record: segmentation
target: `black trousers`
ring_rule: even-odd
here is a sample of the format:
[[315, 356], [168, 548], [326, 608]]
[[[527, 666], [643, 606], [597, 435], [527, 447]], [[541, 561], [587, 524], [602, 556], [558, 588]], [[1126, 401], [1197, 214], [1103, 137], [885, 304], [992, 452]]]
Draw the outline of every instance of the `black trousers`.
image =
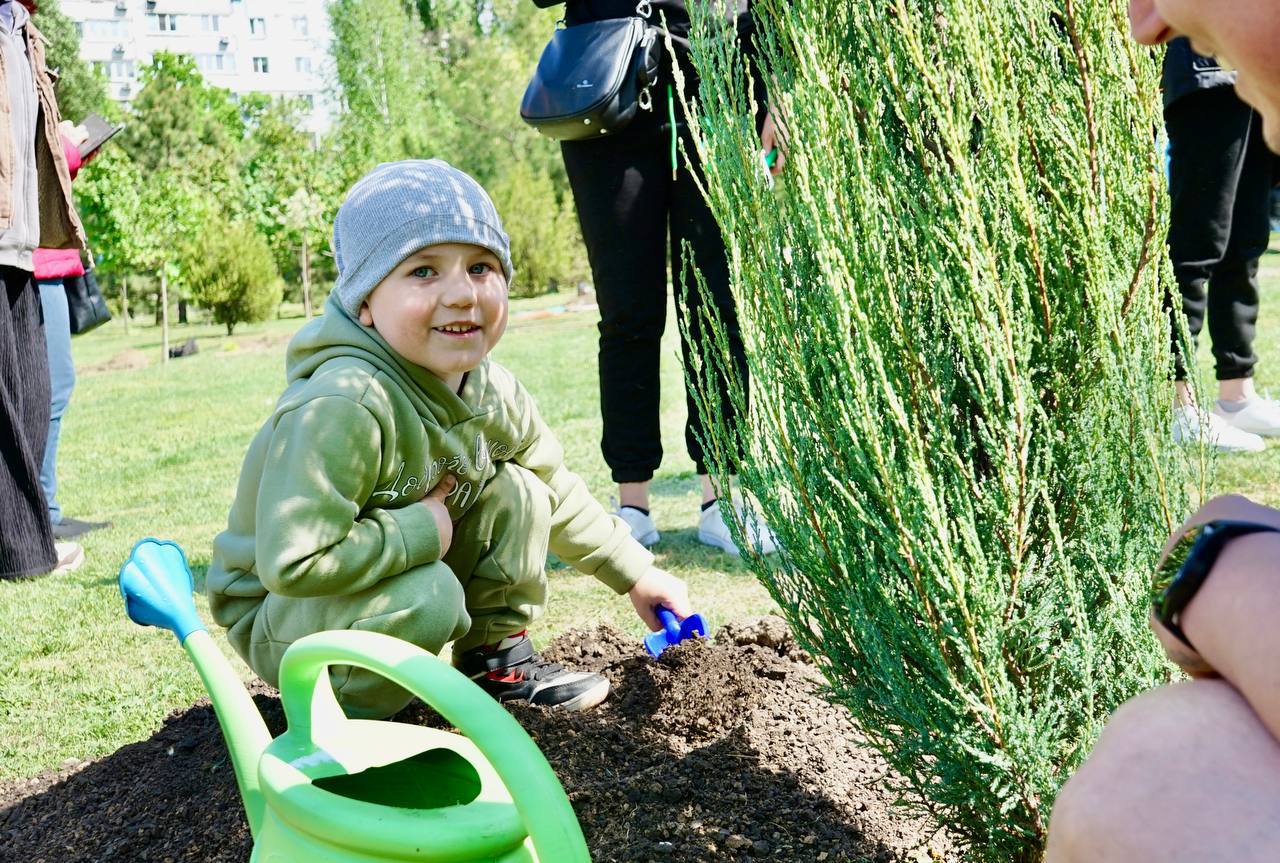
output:
[[[746, 382], [746, 362], [735, 305], [730, 290], [726, 253], [720, 229], [682, 161], [674, 180], [670, 156], [671, 130], [664, 117], [665, 99], [655, 95], [653, 113], [643, 112], [624, 133], [595, 140], [562, 142], [562, 152], [592, 270], [601, 318], [599, 326], [599, 373], [603, 426], [602, 453], [615, 482], [642, 482], [651, 479], [663, 456], [659, 422], [660, 344], [666, 322], [669, 249], [678, 318], [690, 335], [681, 342], [686, 370], [692, 357], [704, 352], [703, 300], [690, 268], [700, 272], [711, 301], [726, 329], [731, 357], [741, 381]], [[704, 429], [692, 392], [687, 392], [686, 447], [700, 474], [708, 471], [700, 438]], [[724, 416], [733, 423], [735, 416], [722, 376], [716, 394]], [[683, 122], [678, 128], [686, 152], [695, 152]], [[686, 260], [683, 247], [688, 242], [693, 260]]]
[[45, 573], [55, 568], [56, 558], [47, 504], [40, 483], [40, 473], [50, 420], [50, 382], [39, 294], [30, 272], [0, 265], [0, 459], [0, 579]]
[[[1236, 96], [1234, 88], [1222, 87], [1190, 93], [1171, 105], [1164, 111], [1170, 146], [1171, 220], [1168, 245], [1191, 339], [1197, 338], [1207, 319], [1217, 380], [1251, 377], [1257, 360], [1253, 348], [1259, 304], [1258, 266], [1270, 239], [1269, 209], [1275, 162], [1263, 139], [1261, 116]], [[1178, 380], [1186, 380], [1186, 368], [1174, 318], [1175, 375]]]

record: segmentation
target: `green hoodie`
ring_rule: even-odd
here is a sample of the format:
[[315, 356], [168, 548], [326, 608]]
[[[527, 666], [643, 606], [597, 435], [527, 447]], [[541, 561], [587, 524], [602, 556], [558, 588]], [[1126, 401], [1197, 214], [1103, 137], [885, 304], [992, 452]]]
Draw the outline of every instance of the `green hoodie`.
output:
[[286, 359], [288, 384], [272, 415], [249, 445], [226, 530], [216, 537], [206, 587], [214, 620], [229, 628], [255, 610], [268, 591], [292, 598], [351, 594], [441, 557], [440, 538], [430, 510], [419, 502], [445, 472], [459, 481], [446, 503], [455, 522], [468, 510], [495, 472], [496, 462], [512, 461], [530, 470], [550, 488], [553, 509], [549, 548], [562, 559], [622, 594], [629, 590], [652, 563], [653, 555], [633, 540], [624, 522], [608, 514], [589, 492], [581, 479], [564, 466], [561, 446], [541, 418], [532, 397], [508, 370], [488, 359], [468, 374], [460, 393], [452, 392], [439, 378], [400, 357], [374, 330], [361, 325], [330, 299], [324, 315], [303, 327], [290, 343]]

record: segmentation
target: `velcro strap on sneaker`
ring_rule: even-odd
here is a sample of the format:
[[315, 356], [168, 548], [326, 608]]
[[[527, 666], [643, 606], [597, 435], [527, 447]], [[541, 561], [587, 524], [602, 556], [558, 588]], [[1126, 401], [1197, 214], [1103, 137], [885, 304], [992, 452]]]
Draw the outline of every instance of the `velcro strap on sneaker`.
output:
[[520, 665], [527, 662], [533, 658], [534, 652], [531, 639], [526, 637], [516, 644], [508, 648], [496, 650], [491, 653], [480, 650], [469, 651], [464, 658], [464, 673], [471, 677]]

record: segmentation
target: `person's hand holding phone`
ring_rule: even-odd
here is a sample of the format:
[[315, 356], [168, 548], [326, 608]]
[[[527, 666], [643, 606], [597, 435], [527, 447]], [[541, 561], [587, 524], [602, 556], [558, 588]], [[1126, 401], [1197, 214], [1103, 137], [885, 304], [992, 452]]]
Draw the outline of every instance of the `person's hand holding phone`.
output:
[[67, 139], [78, 149], [89, 140], [89, 133], [85, 126], [76, 124], [70, 120], [64, 119], [59, 123], [58, 128], [61, 135]]

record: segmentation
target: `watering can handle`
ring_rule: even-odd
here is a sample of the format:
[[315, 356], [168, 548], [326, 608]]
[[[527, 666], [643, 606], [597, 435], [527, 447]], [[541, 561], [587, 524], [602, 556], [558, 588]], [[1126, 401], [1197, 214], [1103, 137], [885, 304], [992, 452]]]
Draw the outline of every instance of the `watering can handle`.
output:
[[288, 722], [288, 733], [310, 742], [316, 729], [335, 734], [347, 720], [334, 697], [316, 697], [317, 686], [329, 686], [327, 671], [330, 665], [351, 665], [375, 672], [418, 696], [466, 736], [482, 751], [509, 790], [540, 860], [558, 863], [590, 863], [589, 854], [577, 820], [563, 817], [573, 809], [558, 780], [540, 750], [510, 714], [467, 677], [429, 653], [405, 641], [377, 633], [358, 631], [327, 631], [300, 638], [283, 655], [279, 673], [281, 698]]

